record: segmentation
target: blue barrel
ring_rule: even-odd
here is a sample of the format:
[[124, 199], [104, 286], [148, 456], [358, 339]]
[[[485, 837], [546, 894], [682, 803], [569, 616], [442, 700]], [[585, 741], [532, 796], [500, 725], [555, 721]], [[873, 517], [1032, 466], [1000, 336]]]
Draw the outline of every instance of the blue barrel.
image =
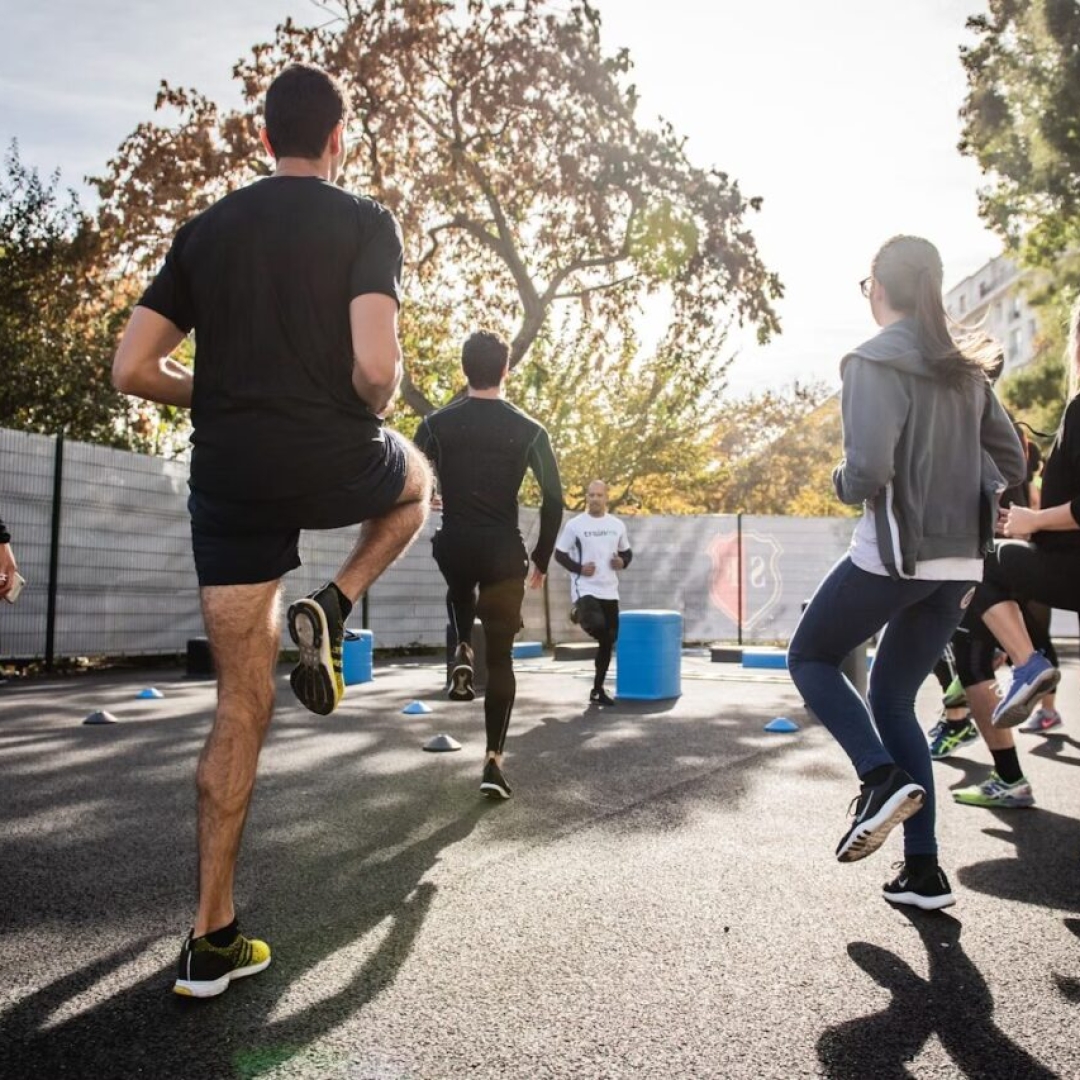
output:
[[372, 681], [373, 677], [373, 647], [374, 639], [373, 632], [369, 630], [355, 630], [346, 628], [343, 645], [343, 678], [346, 685], [350, 685]]
[[639, 610], [621, 612], [617, 648], [616, 697], [622, 699], [653, 700], [675, 698], [681, 695], [682, 615], [677, 611], [655, 610]]

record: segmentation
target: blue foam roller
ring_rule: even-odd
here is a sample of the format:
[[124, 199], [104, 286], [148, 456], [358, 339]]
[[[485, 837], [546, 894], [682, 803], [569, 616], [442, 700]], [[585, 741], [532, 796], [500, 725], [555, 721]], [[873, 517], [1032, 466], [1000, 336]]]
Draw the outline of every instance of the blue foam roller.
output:
[[522, 641], [513, 643], [512, 655], [514, 659], [521, 659], [543, 657], [543, 643], [536, 641]]
[[680, 696], [683, 622], [680, 612], [664, 610], [634, 610], [621, 613], [617, 648], [616, 697], [620, 699], [641, 700], [662, 700]]
[[766, 648], [744, 648], [742, 655], [742, 667], [756, 669], [776, 669], [783, 670], [787, 668], [787, 656], [785, 650]]
[[355, 630], [346, 628], [342, 655], [343, 665], [342, 669], [343, 679], [346, 685], [351, 685], [373, 681], [373, 648], [374, 636], [371, 630]]

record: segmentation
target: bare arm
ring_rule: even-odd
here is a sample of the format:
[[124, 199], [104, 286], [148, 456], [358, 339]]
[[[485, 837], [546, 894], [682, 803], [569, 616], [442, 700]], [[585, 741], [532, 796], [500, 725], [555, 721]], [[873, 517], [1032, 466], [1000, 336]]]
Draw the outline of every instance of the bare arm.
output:
[[397, 320], [398, 306], [394, 298], [380, 293], [366, 293], [354, 298], [350, 303], [350, 320], [354, 362], [352, 373], [352, 384], [359, 398], [377, 415], [385, 414], [392, 402], [402, 378], [402, 355], [398, 338]]
[[186, 336], [175, 324], [149, 308], [138, 306], [134, 310], [125, 330], [113, 361], [111, 382], [119, 392], [158, 403], [188, 408], [191, 404], [193, 383], [192, 372], [170, 356]]
[[1072, 531], [1080, 529], [1080, 525], [1074, 517], [1071, 504], [1066, 503], [1046, 509], [1038, 510], [1013, 505], [1001, 515], [1004, 535], [1009, 538], [1026, 538], [1039, 531]]
[[0, 599], [6, 597], [15, 583], [15, 577], [18, 568], [10, 542], [0, 543]]

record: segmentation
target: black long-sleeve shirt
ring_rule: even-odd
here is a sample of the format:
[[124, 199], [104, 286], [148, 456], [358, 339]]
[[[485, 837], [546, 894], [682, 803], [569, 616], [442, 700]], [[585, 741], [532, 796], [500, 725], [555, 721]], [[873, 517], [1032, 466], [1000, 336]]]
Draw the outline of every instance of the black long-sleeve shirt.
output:
[[491, 526], [518, 529], [518, 493], [527, 470], [532, 470], [542, 491], [539, 536], [531, 554], [532, 562], [546, 573], [562, 519], [562, 489], [558, 469], [546, 428], [504, 399], [465, 397], [427, 416], [420, 424], [415, 439], [416, 445], [432, 461], [438, 475], [443, 505], [443, 528], [450, 530]]
[[[1046, 460], [1043, 473], [1040, 504], [1043, 510], [1068, 503], [1074, 519], [1080, 524], [1080, 394], [1068, 403], [1061, 427]], [[1033, 538], [1037, 546], [1052, 549], [1080, 547], [1080, 530], [1044, 530], [1035, 534]]]

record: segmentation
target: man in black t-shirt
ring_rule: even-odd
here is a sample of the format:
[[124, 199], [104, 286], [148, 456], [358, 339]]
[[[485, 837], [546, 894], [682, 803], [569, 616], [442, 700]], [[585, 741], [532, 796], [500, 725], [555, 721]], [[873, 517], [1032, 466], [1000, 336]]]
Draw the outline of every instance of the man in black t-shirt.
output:
[[[182, 953], [175, 992], [200, 998], [220, 994], [234, 978], [259, 972], [270, 962], [269, 947], [238, 932], [233, 901], [233, 873], [262, 743], [274, 707], [274, 671], [280, 647], [278, 603], [282, 576], [299, 565], [298, 532], [363, 524], [355, 547], [333, 581], [289, 607], [287, 624], [301, 656], [290, 683], [306, 708], [326, 715], [342, 697], [341, 650], [345, 619], [354, 603], [422, 529], [430, 496], [430, 469], [415, 447], [382, 426], [402, 376], [397, 324], [402, 258], [401, 234], [389, 210], [333, 186], [344, 158], [345, 99], [336, 81], [315, 66], [291, 65], [274, 80], [267, 93], [262, 141], [276, 160], [276, 173], [226, 196], [179, 229], [162, 267], [133, 312], [114, 360], [113, 382], [120, 391], [165, 404], [191, 408], [193, 427], [189, 509], [202, 608], [217, 672], [218, 710], [198, 767], [199, 909]], [[194, 374], [169, 356], [192, 329], [196, 340]]]
[[[447, 583], [447, 607], [456, 645], [449, 695], [454, 700], [474, 699], [471, 636], [477, 615], [484, 629], [488, 677], [485, 702], [487, 749], [480, 790], [486, 797], [509, 799], [512, 791], [500, 769], [516, 688], [512, 659], [513, 640], [520, 627], [526, 575], [532, 588], [541, 588], [562, 519], [562, 491], [558, 469], [545, 428], [505, 400], [509, 348], [496, 335], [481, 331], [470, 336], [462, 350], [462, 365], [469, 384], [466, 396], [424, 418], [418, 429], [415, 442], [436, 467], [444, 519], [433, 540], [433, 554]], [[532, 471], [542, 491], [539, 536], [531, 554], [532, 570], [518, 526], [518, 492], [528, 469]]]

